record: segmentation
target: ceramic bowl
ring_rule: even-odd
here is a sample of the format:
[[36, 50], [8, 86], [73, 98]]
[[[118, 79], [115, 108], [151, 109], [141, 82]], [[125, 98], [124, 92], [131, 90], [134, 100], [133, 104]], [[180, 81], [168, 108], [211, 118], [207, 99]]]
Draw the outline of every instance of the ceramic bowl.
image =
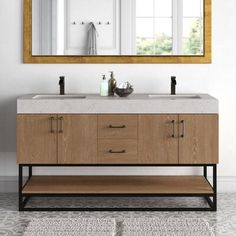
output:
[[120, 97], [127, 97], [128, 96], [134, 91], [133, 88], [129, 88], [125, 89], [121, 88], [115, 88], [114, 92]]

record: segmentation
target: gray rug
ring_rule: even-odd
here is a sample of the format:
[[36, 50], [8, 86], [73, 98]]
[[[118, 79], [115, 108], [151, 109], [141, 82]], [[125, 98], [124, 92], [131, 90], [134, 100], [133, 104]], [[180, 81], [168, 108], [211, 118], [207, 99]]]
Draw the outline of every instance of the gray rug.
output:
[[58, 218], [45, 218], [41, 219], [33, 219], [29, 224], [25, 231], [24, 236], [115, 236], [116, 228], [115, 230], [116, 224], [115, 219], [107, 219], [85, 218], [70, 219]]
[[187, 218], [164, 218], [160, 219], [152, 218], [142, 218], [138, 219], [127, 219], [123, 221], [122, 232], [122, 236], [213, 236], [214, 234], [209, 225], [208, 222], [203, 219], [199, 218], [195, 219]]
[[126, 219], [121, 222], [116, 222], [116, 220], [112, 218], [108, 219], [84, 218], [71, 219], [57, 218], [51, 218], [33, 219], [29, 224], [25, 231], [24, 236], [87, 236], [214, 236], [214, 235], [206, 220], [199, 218], [194, 219], [192, 218], [176, 218], [173, 217], [169, 218], [132, 218]]

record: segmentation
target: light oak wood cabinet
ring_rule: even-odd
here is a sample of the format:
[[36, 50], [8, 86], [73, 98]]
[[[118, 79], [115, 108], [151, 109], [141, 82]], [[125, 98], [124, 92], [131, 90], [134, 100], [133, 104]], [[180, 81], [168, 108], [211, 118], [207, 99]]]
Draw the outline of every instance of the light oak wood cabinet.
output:
[[137, 152], [137, 140], [135, 139], [112, 139], [114, 140], [108, 139], [99, 139], [98, 142], [98, 163], [117, 164], [135, 164], [139, 163]]
[[139, 159], [142, 163], [165, 164], [214, 164], [218, 163], [218, 115], [212, 114], [202, 115], [194, 114], [186, 115], [139, 115]]
[[218, 163], [218, 115], [179, 115], [179, 164], [201, 164]]
[[[17, 161], [19, 165], [19, 210], [54, 210], [54, 208], [29, 208], [25, 206], [30, 196], [62, 196], [66, 194], [71, 194], [75, 196], [84, 196], [88, 194], [92, 196], [119, 196], [123, 195], [130, 196], [188, 196], [203, 196], [207, 201], [210, 208], [185, 208], [190, 210], [206, 210], [217, 211], [217, 180], [218, 146], [218, 114], [139, 114], [132, 115], [66, 114], [44, 114], [40, 115], [20, 114], [17, 117]], [[33, 175], [32, 169], [34, 165], [39, 166], [88, 166], [92, 165], [127, 166], [203, 166], [203, 175], [191, 176], [71, 176], [41, 176]], [[207, 178], [207, 167], [213, 167], [213, 184], [211, 185]], [[29, 167], [29, 176], [24, 186], [23, 181], [23, 167]], [[59, 209], [68, 210], [87, 210], [91, 208], [84, 207], [76, 209], [64, 207]], [[172, 209], [185, 210], [184, 208], [154, 208], [150, 210], [168, 210]], [[92, 210], [117, 210], [118, 208], [96, 208]], [[141, 208], [124, 207], [120, 209], [136, 210]]]
[[107, 164], [136, 164], [141, 162], [138, 159], [138, 144], [137, 140], [138, 136], [138, 115], [117, 115], [98, 115], [98, 163]]
[[105, 138], [114, 139], [112, 138], [119, 139], [137, 139], [138, 130], [137, 125], [138, 121], [137, 120], [137, 115], [98, 115], [98, 138]]
[[21, 115], [17, 115], [17, 162], [24, 164], [79, 164], [84, 163], [88, 164], [97, 163], [97, 115]]
[[178, 162], [178, 115], [139, 115], [139, 139], [138, 143], [139, 151], [139, 159], [142, 163], [163, 164], [177, 164]]
[[218, 115], [212, 114], [205, 114], [201, 115], [195, 114], [158, 115], [154, 114], [126, 115], [41, 115], [29, 115], [18, 115], [17, 120], [17, 159], [18, 163], [29, 164], [133, 164], [213, 164], [218, 163]]
[[58, 163], [63, 164], [84, 164], [82, 163], [90, 164], [97, 163], [97, 115], [66, 115], [60, 116], [59, 114], [58, 119], [59, 130], [58, 135]]
[[57, 126], [56, 122], [57, 116], [53, 115], [18, 115], [17, 118], [17, 163], [27, 163], [38, 164], [36, 163], [45, 164], [52, 164], [57, 163]]

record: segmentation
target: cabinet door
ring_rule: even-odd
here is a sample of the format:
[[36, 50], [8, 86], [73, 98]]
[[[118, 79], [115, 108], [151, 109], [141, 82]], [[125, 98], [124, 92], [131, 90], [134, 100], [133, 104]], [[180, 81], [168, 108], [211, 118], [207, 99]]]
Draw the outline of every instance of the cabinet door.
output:
[[214, 115], [179, 115], [179, 135], [180, 133], [179, 142], [179, 160], [181, 164], [213, 164], [218, 163], [218, 115], [212, 114]]
[[57, 164], [57, 129], [56, 116], [44, 115], [17, 115], [17, 162], [20, 164]]
[[58, 115], [58, 158], [59, 164], [89, 164], [97, 162], [97, 116], [95, 115]]
[[178, 115], [139, 115], [139, 136], [138, 145], [139, 159], [141, 163], [150, 164], [178, 164], [178, 127], [177, 129], [178, 122]]

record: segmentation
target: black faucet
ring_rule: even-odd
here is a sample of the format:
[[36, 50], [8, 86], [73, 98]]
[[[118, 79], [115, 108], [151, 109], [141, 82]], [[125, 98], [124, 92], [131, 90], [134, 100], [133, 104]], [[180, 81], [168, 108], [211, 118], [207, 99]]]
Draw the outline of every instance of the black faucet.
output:
[[176, 95], [176, 86], [177, 82], [176, 81], [176, 77], [175, 76], [171, 76], [171, 95]]
[[59, 82], [60, 90], [60, 95], [65, 95], [65, 77], [63, 76], [58, 77], [60, 78]]

